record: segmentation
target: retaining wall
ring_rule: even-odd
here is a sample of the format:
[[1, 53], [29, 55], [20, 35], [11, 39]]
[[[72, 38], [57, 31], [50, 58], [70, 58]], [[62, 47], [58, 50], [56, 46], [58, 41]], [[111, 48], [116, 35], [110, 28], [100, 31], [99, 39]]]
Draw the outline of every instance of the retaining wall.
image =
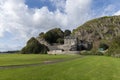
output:
[[80, 51], [49, 51], [48, 54], [80, 54]]

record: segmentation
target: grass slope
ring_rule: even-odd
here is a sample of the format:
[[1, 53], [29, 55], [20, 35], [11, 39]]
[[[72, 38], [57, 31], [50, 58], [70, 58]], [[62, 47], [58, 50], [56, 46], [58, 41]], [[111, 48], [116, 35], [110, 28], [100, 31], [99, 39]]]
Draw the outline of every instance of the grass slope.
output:
[[30, 67], [14, 69], [8, 69], [0, 70], [0, 80], [120, 80], [120, 59], [116, 58], [101, 56], [89, 56], [82, 58], [66, 62], [59, 63], [48, 65]]

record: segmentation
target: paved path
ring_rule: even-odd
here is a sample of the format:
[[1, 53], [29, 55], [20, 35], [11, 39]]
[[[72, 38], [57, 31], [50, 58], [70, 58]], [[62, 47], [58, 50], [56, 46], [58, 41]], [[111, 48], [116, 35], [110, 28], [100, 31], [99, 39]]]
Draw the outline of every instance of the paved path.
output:
[[58, 63], [63, 62], [74, 60], [79, 58], [83, 58], [83, 56], [80, 56], [71, 58], [64, 59], [60, 59], [56, 60], [44, 61], [40, 63], [28, 64], [15, 65], [1, 66], [0, 65], [0, 69], [5, 69], [16, 68], [20, 68], [34, 66], [40, 66], [45, 65]]

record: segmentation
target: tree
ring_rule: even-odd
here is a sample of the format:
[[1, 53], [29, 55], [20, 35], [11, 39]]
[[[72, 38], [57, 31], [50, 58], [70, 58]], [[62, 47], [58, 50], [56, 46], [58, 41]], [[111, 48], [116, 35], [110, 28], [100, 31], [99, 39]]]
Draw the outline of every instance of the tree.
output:
[[38, 53], [42, 54], [46, 54], [48, 50], [49, 50], [47, 46], [44, 45], [39, 43], [39, 41], [38, 41], [33, 37], [29, 40], [28, 40], [27, 44], [21, 51], [21, 53], [26, 54], [32, 54], [30, 53], [38, 54]]
[[70, 36], [71, 35], [71, 31], [69, 30], [65, 30], [64, 32], [64, 36]]
[[52, 44], [53, 43], [57, 43], [57, 41], [60, 37], [61, 38], [63, 39], [64, 37], [64, 33], [60, 28], [56, 28], [51, 30], [50, 30], [47, 32], [46, 33], [44, 36], [44, 38], [48, 43]]

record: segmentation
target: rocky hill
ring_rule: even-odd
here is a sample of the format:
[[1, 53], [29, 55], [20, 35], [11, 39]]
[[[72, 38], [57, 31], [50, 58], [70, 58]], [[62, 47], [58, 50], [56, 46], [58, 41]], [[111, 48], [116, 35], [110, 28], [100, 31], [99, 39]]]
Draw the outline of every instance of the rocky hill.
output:
[[80, 40], [91, 41], [95, 44], [100, 43], [100, 41], [104, 41], [109, 42], [115, 37], [120, 35], [120, 16], [112, 16], [110, 17], [107, 16], [103, 17], [91, 20], [80, 26], [76, 29], [73, 31], [74, 35], [78, 37]]
[[[105, 17], [97, 18], [89, 21], [80, 26], [76, 29], [73, 30], [73, 34], [72, 35], [70, 30], [67, 30], [63, 31], [59, 28], [57, 28], [47, 31], [49, 32], [43, 33], [43, 32], [39, 34], [40, 35], [36, 38], [39, 43], [46, 45], [50, 50], [57, 49], [56, 43], [57, 45], [64, 44], [64, 37], [69, 36], [75, 36], [73, 37], [78, 38], [78, 42], [79, 46], [77, 46], [77, 48], [79, 47], [81, 51], [83, 50], [87, 50], [86, 48], [82, 49], [82, 48], [86, 46], [82, 44], [86, 44], [88, 45], [90, 44], [88, 43], [93, 44], [89, 46], [91, 47], [89, 51], [91, 50], [91, 51], [99, 52], [98, 50], [104, 49], [101, 51], [106, 51], [106, 49], [110, 56], [111, 55], [112, 55], [120, 52], [120, 16], [109, 16], [111, 17], [106, 16]], [[29, 48], [33, 49], [31, 47], [35, 47], [36, 50], [36, 45], [29, 45], [32, 46]], [[34, 43], [32, 42], [36, 39], [34, 39], [31, 43]], [[95, 52], [91, 52], [93, 53]], [[26, 47], [25, 48], [26, 50]]]
[[92, 40], [94, 41], [95, 40], [99, 40], [104, 39], [109, 40], [116, 36], [120, 35], [120, 16], [115, 16], [109, 17], [105, 16], [107, 17], [103, 17], [91, 20], [87, 22], [81, 26], [80, 26], [76, 29], [74, 31], [75, 36], [78, 36], [80, 39], [85, 40], [89, 40], [87, 41]]

